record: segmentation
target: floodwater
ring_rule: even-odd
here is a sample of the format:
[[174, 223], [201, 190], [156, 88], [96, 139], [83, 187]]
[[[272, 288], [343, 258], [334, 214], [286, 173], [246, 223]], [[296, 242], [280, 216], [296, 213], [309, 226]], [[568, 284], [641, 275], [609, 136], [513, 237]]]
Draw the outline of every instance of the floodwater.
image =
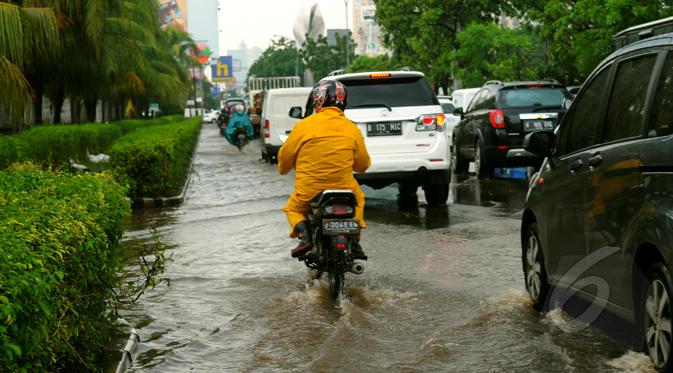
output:
[[472, 178], [453, 181], [448, 207], [427, 208], [420, 191], [418, 208], [399, 210], [394, 186], [381, 190], [366, 189], [368, 227], [361, 242], [369, 257], [364, 275], [347, 275], [348, 297], [334, 304], [330, 301], [324, 283], [313, 279], [303, 264], [288, 256], [294, 243], [288, 236], [288, 227], [281, 209], [292, 190], [293, 176], [279, 176], [274, 167], [260, 161], [260, 147], [253, 142], [241, 152], [226, 143], [213, 124], [204, 124], [194, 166], [194, 173], [185, 204], [177, 208], [137, 211], [126, 237], [127, 241], [150, 240], [149, 227], [157, 226], [163, 242], [172, 245], [166, 276], [171, 279], [171, 287], [161, 286], [147, 292], [136, 305], [120, 311], [125, 320], [140, 333], [141, 341], [131, 371], [140, 372], [337, 372], [541, 372], [652, 371], [647, 357], [626, 347], [596, 328], [587, 327], [556, 308], [542, 315], [532, 309], [524, 287], [520, 258], [519, 218], [526, 189], [526, 183], [501, 179], [481, 183]]

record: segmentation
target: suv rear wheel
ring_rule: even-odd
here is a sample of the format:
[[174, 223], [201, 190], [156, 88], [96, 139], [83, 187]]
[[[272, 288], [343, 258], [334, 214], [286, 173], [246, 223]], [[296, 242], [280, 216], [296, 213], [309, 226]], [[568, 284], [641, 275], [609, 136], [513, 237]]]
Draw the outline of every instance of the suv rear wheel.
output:
[[423, 187], [426, 200], [429, 206], [434, 206], [445, 205], [448, 198], [449, 188], [449, 183], [444, 183], [442, 184], [430, 184]]
[[478, 178], [481, 179], [490, 178], [493, 174], [493, 167], [488, 160], [485, 154], [484, 149], [484, 145], [482, 140], [478, 140], [475, 146], [475, 157], [474, 161], [475, 165], [475, 172]]
[[673, 285], [670, 272], [663, 263], [658, 262], [651, 266], [647, 276], [647, 289], [641, 306], [644, 324], [643, 325], [643, 331], [646, 349], [651, 359], [653, 364], [657, 370], [667, 372], [673, 368], [673, 332], [672, 328], [673, 314], [671, 296], [673, 296]]

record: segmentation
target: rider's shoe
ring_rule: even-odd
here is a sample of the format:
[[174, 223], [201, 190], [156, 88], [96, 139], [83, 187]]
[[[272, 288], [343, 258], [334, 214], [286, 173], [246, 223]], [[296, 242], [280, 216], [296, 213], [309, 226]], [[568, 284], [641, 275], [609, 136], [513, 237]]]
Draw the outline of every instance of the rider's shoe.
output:
[[368, 257], [367, 256], [364, 252], [359, 242], [358, 242], [352, 247], [351, 252], [351, 258], [355, 260], [364, 260], [366, 261]]
[[303, 256], [309, 252], [313, 248], [313, 244], [308, 226], [308, 225], [304, 220], [295, 226], [294, 230], [295, 234], [300, 240], [300, 242], [296, 248], [291, 251], [291, 257], [296, 258]]

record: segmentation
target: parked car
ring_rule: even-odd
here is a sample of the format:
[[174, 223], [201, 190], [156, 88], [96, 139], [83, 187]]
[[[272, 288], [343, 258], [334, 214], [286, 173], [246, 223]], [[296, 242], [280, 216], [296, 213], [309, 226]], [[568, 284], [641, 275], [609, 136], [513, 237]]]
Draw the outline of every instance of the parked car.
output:
[[547, 130], [528, 134], [524, 143], [526, 150], [546, 158], [539, 173], [531, 180], [522, 220], [522, 259], [527, 289], [535, 308], [542, 308], [551, 289], [564, 288], [632, 323], [640, 330], [643, 344], [657, 370], [673, 371], [673, 268], [673, 113], [673, 33], [634, 43], [614, 53], [600, 63], [584, 84], [556, 131]]
[[[360, 183], [378, 189], [394, 183], [399, 184], [401, 194], [408, 195], [415, 194], [419, 185], [423, 188], [427, 202], [431, 205], [444, 204], [448, 197], [448, 189], [450, 177], [447, 139], [445, 133], [446, 117], [431, 87], [422, 73], [411, 71], [389, 71], [346, 74], [325, 77], [320, 81], [337, 80], [344, 84], [348, 90], [348, 101], [345, 115], [357, 124], [364, 136], [365, 142], [372, 159], [372, 164], [366, 173], [354, 175]], [[305, 116], [312, 114], [312, 98], [309, 94]], [[292, 111], [293, 117], [301, 117], [302, 107], [295, 107]]]
[[204, 114], [203, 120], [207, 123], [214, 123], [219, 115], [219, 111], [215, 110], [211, 110]]
[[470, 160], [475, 163], [475, 172], [479, 178], [491, 177], [495, 167], [539, 167], [543, 158], [522, 149], [523, 137], [530, 132], [547, 129], [552, 129], [556, 126], [559, 113], [563, 111], [563, 102], [571, 97], [564, 86], [554, 81], [502, 82], [498, 81], [490, 81], [485, 84], [473, 99], [465, 112], [459, 108], [455, 112], [463, 118], [453, 131], [452, 155], [456, 173], [467, 172]]
[[303, 105], [306, 101], [306, 98], [311, 91], [310, 87], [306, 88], [292, 88], [272, 89], [267, 92], [264, 102], [262, 112], [261, 123], [263, 123], [260, 136], [262, 141], [262, 158], [266, 161], [272, 163], [276, 162], [278, 150], [282, 144], [279, 137], [280, 134], [284, 134], [292, 130], [298, 119], [289, 117], [288, 113], [291, 107]]
[[466, 109], [474, 96], [481, 88], [467, 88], [465, 89], [459, 89], [454, 91], [450, 96], [455, 108], [461, 108]]

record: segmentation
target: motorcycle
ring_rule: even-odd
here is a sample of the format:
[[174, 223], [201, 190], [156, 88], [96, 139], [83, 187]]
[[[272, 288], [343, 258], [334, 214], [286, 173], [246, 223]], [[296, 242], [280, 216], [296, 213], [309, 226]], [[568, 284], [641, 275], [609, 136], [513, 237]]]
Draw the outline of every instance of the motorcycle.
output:
[[345, 290], [344, 283], [346, 271], [361, 276], [365, 268], [363, 264], [352, 259], [351, 252], [352, 248], [358, 244], [358, 237], [361, 229], [358, 221], [354, 219], [356, 202], [355, 194], [350, 190], [325, 190], [316, 197], [311, 204], [311, 209], [307, 215], [309, 226], [313, 237], [314, 249], [298, 259], [304, 262], [306, 266], [316, 272], [316, 278], [320, 279], [323, 273], [327, 274], [330, 298], [336, 300]]
[[244, 146], [248, 144], [248, 140], [246, 130], [245, 128], [237, 128], [236, 132], [234, 135], [234, 139], [235, 143], [239, 150], [240, 151], [242, 151]]
[[[327, 274], [329, 293], [332, 300], [336, 300], [345, 290], [344, 284], [345, 273], [349, 272], [360, 276], [365, 270], [364, 264], [354, 261], [351, 254], [353, 247], [358, 244], [361, 227], [355, 217], [356, 198], [354, 192], [350, 190], [325, 190], [314, 198], [310, 206], [310, 210], [307, 214], [308, 224], [313, 240], [314, 248], [306, 254], [298, 258], [309, 268], [316, 272], [316, 278], [320, 279], [323, 273]], [[283, 144], [287, 138], [287, 134], [278, 135]]]

